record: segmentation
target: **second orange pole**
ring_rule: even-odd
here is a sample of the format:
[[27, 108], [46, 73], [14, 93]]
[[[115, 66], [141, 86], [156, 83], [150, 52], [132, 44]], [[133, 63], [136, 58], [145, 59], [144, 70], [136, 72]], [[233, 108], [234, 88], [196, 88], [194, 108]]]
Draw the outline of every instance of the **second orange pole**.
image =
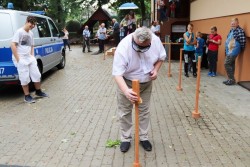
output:
[[[139, 112], [140, 112], [138, 107], [139, 105], [139, 100], [136, 103], [135, 101], [135, 157], [133, 165], [133, 167], [140, 167], [139, 156]], [[140, 89], [139, 80], [133, 80], [132, 83], [132, 87], [133, 91], [137, 93], [138, 99], [141, 99], [140, 98]]]
[[180, 57], [179, 70], [179, 81], [178, 85], [176, 89], [178, 90], [176, 91], [182, 91], [183, 90], [181, 86], [181, 82], [182, 70], [182, 54], [183, 50], [181, 47], [180, 52]]
[[196, 94], [195, 105], [195, 109], [192, 113], [192, 117], [196, 119], [200, 118], [200, 114], [198, 110], [199, 98], [200, 82], [200, 72], [201, 62], [201, 58], [199, 55], [198, 60], [198, 71], [197, 75], [196, 88]]
[[168, 46], [169, 46], [168, 49], [168, 61], [169, 65], [168, 72], [168, 77], [172, 77], [171, 70], [171, 43], [169, 43]]

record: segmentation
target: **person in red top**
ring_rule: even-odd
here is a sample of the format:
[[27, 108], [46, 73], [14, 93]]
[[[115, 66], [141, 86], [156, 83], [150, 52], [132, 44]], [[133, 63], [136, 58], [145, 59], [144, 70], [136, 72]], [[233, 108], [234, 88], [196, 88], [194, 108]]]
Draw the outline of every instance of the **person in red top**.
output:
[[218, 49], [220, 44], [221, 46], [221, 41], [222, 39], [220, 35], [218, 34], [217, 33], [217, 28], [218, 27], [215, 26], [211, 27], [211, 33], [208, 37], [207, 39], [208, 49], [207, 58], [208, 56], [209, 69], [208, 76], [215, 77], [216, 75], [217, 64], [218, 56]]

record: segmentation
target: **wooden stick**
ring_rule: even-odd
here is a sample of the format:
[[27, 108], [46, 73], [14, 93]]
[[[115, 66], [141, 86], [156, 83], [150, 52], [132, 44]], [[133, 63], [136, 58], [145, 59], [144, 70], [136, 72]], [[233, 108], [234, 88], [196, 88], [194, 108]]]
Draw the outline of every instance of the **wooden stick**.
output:
[[172, 77], [171, 70], [171, 43], [169, 43], [168, 46], [169, 46], [168, 53], [168, 61], [169, 65], [168, 72], [168, 77]]
[[140, 167], [139, 156], [139, 110], [138, 106], [139, 106], [140, 93], [140, 89], [139, 80], [133, 80], [132, 83], [132, 87], [133, 91], [137, 93], [138, 99], [137, 103], [136, 101], [135, 104], [135, 142], [134, 140], [135, 144], [135, 159], [133, 165], [133, 167]]
[[196, 96], [195, 105], [195, 109], [192, 113], [192, 117], [196, 119], [200, 118], [200, 114], [198, 110], [199, 97], [200, 83], [200, 72], [201, 62], [201, 58], [202, 57], [198, 56], [198, 71], [197, 75], [196, 88]]
[[178, 90], [176, 91], [182, 91], [183, 90], [181, 86], [181, 82], [182, 70], [182, 56], [183, 48], [181, 48], [180, 51], [180, 57], [179, 70], [179, 81], [178, 85], [176, 89]]

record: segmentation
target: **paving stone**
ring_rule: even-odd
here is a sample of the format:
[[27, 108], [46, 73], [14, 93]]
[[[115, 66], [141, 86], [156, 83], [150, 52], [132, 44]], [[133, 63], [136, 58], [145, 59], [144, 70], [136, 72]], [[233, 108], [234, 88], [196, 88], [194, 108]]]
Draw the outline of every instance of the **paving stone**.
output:
[[[116, 140], [120, 138], [116, 99], [116, 85], [111, 75], [113, 59], [108, 56], [105, 61], [102, 54], [97, 55], [83, 54], [80, 46], [72, 46], [72, 51], [67, 53], [67, 63], [65, 69], [61, 70], [53, 69], [43, 76], [42, 86], [51, 98], [40, 99], [34, 104], [23, 104], [23, 94], [19, 86], [0, 86], [0, 116], [0, 165], [51, 167], [59, 166], [64, 167], [125, 167], [132, 166], [134, 161], [134, 136], [132, 141], [130, 150], [126, 153], [121, 153], [119, 148], [106, 148], [105, 144], [108, 139]], [[158, 76], [153, 85], [151, 107], [150, 105], [151, 117], [149, 137], [154, 149], [150, 152], [145, 152], [141, 146], [139, 148], [141, 165], [147, 167], [181, 167], [188, 166], [195, 167], [250, 166], [250, 122], [249, 103], [250, 97], [248, 91], [237, 85], [229, 87], [221, 83], [225, 78], [219, 75], [213, 78], [207, 76], [207, 70], [201, 69], [201, 83], [199, 105], [200, 119], [196, 120], [191, 117], [194, 110], [196, 82], [195, 78], [182, 78], [183, 91], [175, 91], [178, 83], [179, 66], [178, 61], [172, 61], [172, 78], [166, 78], [168, 66], [167, 61], [163, 64]], [[98, 47], [93, 47], [94, 52]]]

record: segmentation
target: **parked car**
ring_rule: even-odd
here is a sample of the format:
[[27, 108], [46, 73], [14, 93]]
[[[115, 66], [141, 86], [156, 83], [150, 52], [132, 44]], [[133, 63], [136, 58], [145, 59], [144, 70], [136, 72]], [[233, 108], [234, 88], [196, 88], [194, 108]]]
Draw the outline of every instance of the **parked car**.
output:
[[11, 44], [13, 36], [16, 30], [23, 26], [25, 24], [27, 16], [34, 16], [37, 21], [37, 25], [31, 30], [34, 34], [34, 52], [37, 62], [38, 67], [41, 73], [42, 74], [48, 71], [56, 66], [57, 68], [62, 69], [65, 67], [66, 60], [64, 46], [63, 41], [60, 37], [60, 32], [54, 23], [52, 19], [46, 16], [27, 12], [12, 10], [8, 10], [0, 9], [0, 70], [0, 84], [19, 84], [18, 74], [17, 70], [13, 63], [12, 58]]

